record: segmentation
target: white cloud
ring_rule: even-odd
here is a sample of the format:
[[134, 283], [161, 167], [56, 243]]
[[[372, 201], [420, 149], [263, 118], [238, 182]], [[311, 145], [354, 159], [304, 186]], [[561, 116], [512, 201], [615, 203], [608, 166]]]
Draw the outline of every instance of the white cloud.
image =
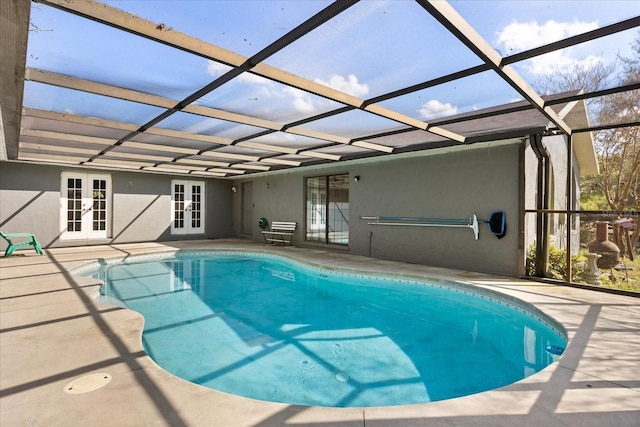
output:
[[293, 98], [293, 105], [296, 111], [304, 114], [308, 113], [310, 114], [315, 112], [317, 108], [310, 96], [305, 92], [301, 90], [291, 87], [287, 87], [283, 92]]
[[259, 85], [267, 87], [273, 85], [272, 81], [257, 75], [248, 72], [244, 72], [238, 76], [239, 82], [250, 85]]
[[214, 77], [218, 77], [227, 72], [232, 68], [228, 66], [211, 60], [207, 60], [206, 67], [206, 72], [210, 75]]
[[514, 22], [510, 24], [498, 33], [498, 43], [507, 49], [506, 54], [510, 54], [546, 44], [579, 34], [599, 28], [597, 22], [558, 22], [551, 20], [541, 25], [534, 21], [524, 23]]
[[[497, 43], [502, 54], [509, 55], [553, 42], [598, 28], [598, 22], [581, 22], [577, 21], [571, 22], [558, 22], [551, 20], [541, 24], [535, 21], [511, 23], [498, 33]], [[533, 74], [540, 75], [551, 74], [558, 71], [566, 71], [576, 67], [584, 67], [589, 68], [602, 61], [601, 57], [590, 55], [581, 59], [571, 58], [572, 48], [567, 48], [536, 57], [526, 62], [527, 71]]]
[[419, 111], [421, 118], [426, 119], [431, 119], [437, 117], [452, 115], [457, 113], [457, 107], [449, 103], [443, 103], [437, 100], [431, 100], [426, 103], [422, 105]]
[[589, 69], [604, 61], [604, 58], [594, 55], [590, 55], [582, 59], [571, 58], [568, 54], [563, 51], [556, 51], [531, 60], [528, 69], [530, 73], [538, 75], [548, 75], [557, 72], [565, 72], [570, 71], [573, 69]]
[[346, 78], [336, 74], [334, 74], [330, 77], [328, 82], [318, 79], [314, 80], [318, 83], [332, 88], [356, 97], [361, 97], [369, 93], [368, 85], [359, 83], [358, 79], [355, 75], [351, 74]]
[[[270, 80], [248, 72], [240, 74], [237, 78], [238, 82], [250, 86], [254, 86], [251, 96], [255, 96], [261, 99], [267, 98], [272, 99], [274, 103], [291, 102], [291, 104], [296, 111], [305, 114], [313, 114], [321, 108], [311, 95], [304, 91], [291, 87], [287, 86], [280, 88]], [[346, 79], [338, 75], [332, 75], [328, 83], [317, 79], [316, 82], [336, 89], [355, 96], [361, 96], [366, 94], [370, 91], [367, 86], [359, 83], [357, 77], [353, 75], [349, 75]], [[230, 70], [232, 68], [209, 59], [206, 66], [207, 73], [213, 77], [218, 77]], [[332, 102], [327, 100], [323, 100], [320, 102]]]

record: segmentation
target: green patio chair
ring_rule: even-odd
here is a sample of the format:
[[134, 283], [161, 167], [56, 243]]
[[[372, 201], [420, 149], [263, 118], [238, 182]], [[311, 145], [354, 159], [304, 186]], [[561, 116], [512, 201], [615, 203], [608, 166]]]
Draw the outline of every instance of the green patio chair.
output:
[[[43, 254], [42, 249], [34, 234], [30, 233], [14, 233], [6, 234], [0, 231], [0, 237], [4, 238], [7, 242], [8, 246], [5, 252], [5, 257], [9, 257], [15, 250], [20, 248], [29, 246], [33, 246], [36, 252], [41, 255]], [[14, 243], [14, 239], [18, 239], [20, 241], [18, 243]]]

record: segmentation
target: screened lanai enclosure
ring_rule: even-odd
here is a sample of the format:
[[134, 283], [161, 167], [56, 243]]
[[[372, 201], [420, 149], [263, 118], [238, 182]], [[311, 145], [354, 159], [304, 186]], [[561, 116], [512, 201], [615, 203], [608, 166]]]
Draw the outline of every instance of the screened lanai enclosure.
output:
[[[634, 289], [633, 265], [638, 235], [640, 88], [640, 19], [636, 3], [627, 1], [276, 1], [176, 1], [9, 0], [0, 2], [1, 24], [0, 197], [2, 230], [36, 232], [45, 247], [178, 239], [237, 237], [262, 240], [258, 219], [297, 222], [294, 243], [349, 251], [354, 254], [511, 275], [529, 275], [592, 283], [597, 258], [584, 256], [591, 240], [612, 240], [623, 254], [602, 272]], [[430, 228], [424, 219], [467, 221], [475, 215], [481, 220], [477, 240], [470, 231], [444, 227]], [[495, 210], [506, 215], [506, 238], [496, 240], [484, 223]], [[403, 217], [411, 226], [383, 227], [369, 224], [364, 217]], [[568, 75], [597, 77], [567, 82]], [[580, 203], [585, 194], [590, 196], [588, 207]]]

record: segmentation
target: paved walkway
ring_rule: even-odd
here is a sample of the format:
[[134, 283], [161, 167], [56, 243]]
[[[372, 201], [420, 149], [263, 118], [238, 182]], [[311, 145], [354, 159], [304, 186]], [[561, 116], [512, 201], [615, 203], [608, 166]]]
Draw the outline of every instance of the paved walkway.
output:
[[[640, 299], [573, 288], [437, 268], [384, 261], [319, 250], [295, 248], [271, 248], [239, 240], [215, 240], [163, 244], [151, 243], [53, 249], [38, 257], [34, 251], [24, 250], [9, 258], [0, 260], [0, 426], [7, 426], [329, 426], [599, 426], [640, 426]], [[133, 312], [96, 303], [90, 296], [100, 287], [96, 280], [71, 276], [67, 270], [90, 261], [177, 248], [249, 248], [255, 250], [275, 250], [297, 258], [334, 267], [443, 277], [463, 281], [509, 294], [533, 304], [563, 324], [569, 333], [570, 342], [563, 356], [555, 363], [536, 375], [504, 388], [461, 398], [425, 404], [382, 408], [325, 408], [296, 406], [257, 401], [214, 391], [178, 379], [159, 368], [144, 352], [141, 345], [142, 317]], [[93, 378], [97, 372], [112, 379], [108, 384], [92, 392], [71, 394], [64, 389], [72, 380]]]

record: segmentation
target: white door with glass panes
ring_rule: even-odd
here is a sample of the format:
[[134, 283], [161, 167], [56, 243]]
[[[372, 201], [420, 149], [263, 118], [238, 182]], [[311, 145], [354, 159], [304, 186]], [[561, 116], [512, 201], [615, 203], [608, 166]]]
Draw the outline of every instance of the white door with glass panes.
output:
[[61, 176], [61, 239], [86, 239], [107, 238], [109, 234], [111, 205], [111, 179], [110, 175], [80, 173], [70, 172], [63, 172]]
[[195, 234], [204, 233], [204, 212], [205, 208], [204, 201], [204, 182], [199, 181], [177, 180], [172, 180], [172, 189], [171, 193], [172, 199], [171, 224], [171, 234]]

